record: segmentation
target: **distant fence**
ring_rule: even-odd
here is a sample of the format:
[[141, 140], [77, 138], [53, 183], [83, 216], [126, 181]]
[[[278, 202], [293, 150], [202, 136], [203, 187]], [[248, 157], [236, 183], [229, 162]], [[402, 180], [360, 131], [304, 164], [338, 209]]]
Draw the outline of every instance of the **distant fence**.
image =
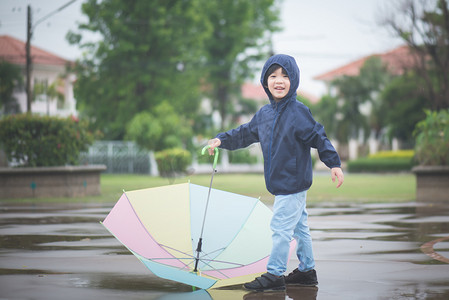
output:
[[[106, 165], [107, 169], [104, 173], [129, 174], [146, 174], [154, 176], [158, 176], [157, 164], [154, 158], [153, 152], [139, 148], [134, 142], [126, 141], [95, 141], [88, 151], [80, 154], [80, 163], [83, 165]], [[223, 150], [220, 154], [221, 158], [218, 168], [221, 173], [263, 173], [263, 163], [259, 162], [255, 164], [247, 164], [229, 163], [228, 152]], [[211, 164], [207, 163], [199, 164], [195, 155], [192, 164], [189, 169], [189, 173], [202, 174], [211, 173]], [[257, 147], [252, 149], [257, 151]]]
[[148, 174], [155, 175], [155, 169], [157, 169], [152, 153], [146, 150], [140, 149], [134, 142], [124, 141], [95, 141], [88, 151], [81, 154], [81, 164], [91, 164], [89, 165], [103, 164], [107, 166], [106, 173], [127, 173]]

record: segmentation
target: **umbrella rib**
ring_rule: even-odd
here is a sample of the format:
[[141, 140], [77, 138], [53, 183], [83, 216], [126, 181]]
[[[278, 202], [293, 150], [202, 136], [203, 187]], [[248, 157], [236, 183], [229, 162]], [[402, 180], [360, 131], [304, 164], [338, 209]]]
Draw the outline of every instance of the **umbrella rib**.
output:
[[[231, 278], [228, 275], [224, 274], [221, 270], [214, 267], [208, 263], [206, 262], [208, 261], [212, 261], [214, 260], [209, 260], [205, 261], [205, 260], [200, 258], [200, 261], [211, 268], [212, 269], [207, 271], [209, 271], [213, 270], [219, 273], [223, 276], [227, 278]], [[180, 267], [176, 269], [180, 270], [184, 270], [187, 269], [188, 266], [192, 265], [195, 261], [196, 260], [191, 260], [189, 264], [184, 267]], [[231, 264], [238, 266], [245, 266], [241, 264], [237, 264], [229, 262], [219, 261], [214, 261], [217, 262]], [[148, 260], [157, 262], [157, 260], [165, 260], [168, 258], [152, 258]], [[189, 258], [177, 258], [180, 260], [184, 260]], [[216, 276], [211, 276], [214, 277]]]
[[215, 268], [203, 260], [201, 260], [201, 261], [215, 271], [219, 273], [227, 278], [228, 278], [230, 277], [225, 274], [220, 270]]
[[[200, 261], [206, 262], [207, 261], [211, 261], [226, 264], [238, 266], [245, 266], [242, 264], [219, 260], [215, 260], [212, 258], [205, 258], [203, 257], [208, 257], [212, 254], [221, 250], [226, 249], [224, 248], [220, 248], [208, 253], [202, 252], [203, 253], [204, 253], [202, 257], [200, 257]], [[184, 255], [189, 256], [184, 258], [180, 257], [174, 257], [170, 259], [173, 259], [186, 260], [190, 259], [194, 259], [194, 255], [178, 250], [166, 245], [161, 244], [157, 244], [163, 248], [171, 249], [172, 250], [180, 253]], [[163, 260], [168, 258], [153, 258], [150, 260]], [[214, 268], [211, 266], [210, 266], [210, 267]], [[191, 264], [190, 262], [189, 265]]]
[[210, 264], [209, 265], [208, 261], [220, 263], [231, 265], [232, 265], [235, 267], [241, 267], [245, 265], [243, 264], [237, 263], [225, 261], [221, 261], [210, 259], [206, 260], [202, 258], [200, 260], [206, 265], [210, 267], [213, 270], [219, 273], [223, 276], [227, 278], [231, 278], [228, 275], [224, 274], [221, 270], [216, 268]]
[[[195, 257], [193, 255], [188, 253], [174, 248], [163, 244], [157, 243], [161, 248], [168, 249], [175, 251], [190, 257], [193, 258]], [[175, 256], [174, 258], [176, 258]]]
[[[174, 259], [182, 261], [189, 260], [193, 260], [188, 263], [189, 264], [185, 263], [185, 267], [179, 268], [180, 269], [184, 269], [190, 265], [194, 262], [194, 257], [193, 255], [179, 250], [166, 245], [161, 244], [157, 243], [160, 247], [166, 249], [164, 248], [170, 249], [184, 255], [189, 256], [187, 257], [178, 257], [174, 256], [171, 258], [148, 258], [146, 259], [154, 261], [163, 260], [167, 260]], [[200, 261], [201, 261], [213, 269], [221, 273], [220, 271], [212, 266], [208, 263], [206, 262], [214, 262], [226, 264], [236, 266], [245, 266], [242, 264], [227, 261], [215, 260], [212, 258], [203, 258], [207, 256], [209, 256], [213, 253], [214, 253], [226, 248], [220, 248], [208, 253], [202, 252], [203, 254], [201, 258], [200, 256]], [[225, 276], [227, 275], [223, 274], [221, 274]]]
[[[172, 258], [165, 258], [168, 259], [177, 259], [169, 252], [159, 243], [155, 240], [151, 234], [150, 234], [137, 213], [134, 208], [125, 191], [124, 190], [124, 194], [127, 200], [135, 215], [142, 227], [151, 239], [165, 251], [168, 255], [172, 256]], [[177, 249], [172, 249], [175, 250]], [[187, 268], [187, 265], [186, 266]]]
[[[210, 255], [211, 254], [226, 248], [221, 248], [208, 253], [202, 252], [204, 254], [200, 257], [200, 261], [201, 261], [206, 264], [213, 269], [219, 271], [219, 270], [215, 268], [206, 262], [214, 262], [221, 263], [234, 266], [244, 266], [244, 264], [227, 261], [220, 260], [216, 260], [212, 258], [209, 257]], [[187, 260], [193, 260], [189, 263], [185, 265], [191, 265], [193, 262], [194, 257], [193, 255], [173, 248], [162, 244], [157, 244], [163, 248], [165, 248], [170, 249], [184, 255], [189, 256], [187, 257], [182, 257], [162, 258], [164, 257], [158, 258], [147, 258], [147, 259], [156, 261], [159, 260], [164, 260], [175, 259], [184, 261]]]
[[[221, 274], [227, 278], [231, 278], [228, 275], [224, 274], [221, 270], [217, 269], [210, 265], [205, 262], [204, 263], [206, 264], [214, 270]], [[245, 266], [244, 264], [240, 264], [229, 262], [221, 261], [217, 261], [215, 262], [220, 262], [229, 264], [233, 264], [239, 267], [241, 267]], [[266, 258], [268, 256], [266, 256], [262, 258], [261, 259], [256, 261], [256, 262], [262, 260]]]

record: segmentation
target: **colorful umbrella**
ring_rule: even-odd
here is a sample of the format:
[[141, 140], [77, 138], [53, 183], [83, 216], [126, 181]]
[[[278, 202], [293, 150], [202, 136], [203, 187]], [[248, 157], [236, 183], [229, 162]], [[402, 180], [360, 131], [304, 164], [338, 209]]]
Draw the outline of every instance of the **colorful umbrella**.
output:
[[269, 227], [272, 211], [257, 199], [189, 183], [124, 192], [102, 224], [124, 245], [157, 276], [204, 289], [243, 283], [266, 271], [266, 265], [271, 249], [271, 231]]

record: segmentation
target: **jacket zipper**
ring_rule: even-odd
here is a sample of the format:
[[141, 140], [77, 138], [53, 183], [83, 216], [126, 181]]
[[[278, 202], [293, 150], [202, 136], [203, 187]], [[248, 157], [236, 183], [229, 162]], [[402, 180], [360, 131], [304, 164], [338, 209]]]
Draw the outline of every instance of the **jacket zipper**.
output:
[[275, 113], [274, 120], [273, 120], [271, 133], [269, 151], [269, 164], [267, 182], [269, 189], [271, 189], [271, 184], [270, 179], [271, 169], [272, 151], [273, 138], [274, 134], [274, 129], [275, 125], [278, 115], [278, 109], [279, 105], [277, 102], [275, 105]]

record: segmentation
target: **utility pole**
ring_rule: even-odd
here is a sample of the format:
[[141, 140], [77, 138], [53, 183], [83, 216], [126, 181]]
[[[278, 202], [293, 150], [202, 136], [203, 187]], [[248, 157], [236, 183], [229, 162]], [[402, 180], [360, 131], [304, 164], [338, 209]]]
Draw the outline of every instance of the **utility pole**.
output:
[[27, 8], [27, 31], [26, 52], [26, 85], [27, 107], [27, 113], [31, 113], [31, 103], [32, 99], [31, 86], [31, 76], [32, 68], [31, 51], [30, 46], [32, 35], [32, 14], [30, 5], [28, 5]]
[[26, 53], [26, 85], [27, 107], [27, 113], [31, 113], [31, 104], [32, 100], [31, 81], [32, 65], [31, 50], [31, 41], [33, 33], [34, 28], [40, 23], [47, 19], [58, 12], [59, 12], [76, 1], [77, 0], [71, 0], [56, 10], [47, 15], [40, 19], [33, 25], [32, 22], [32, 13], [30, 4], [27, 7], [27, 30]]

